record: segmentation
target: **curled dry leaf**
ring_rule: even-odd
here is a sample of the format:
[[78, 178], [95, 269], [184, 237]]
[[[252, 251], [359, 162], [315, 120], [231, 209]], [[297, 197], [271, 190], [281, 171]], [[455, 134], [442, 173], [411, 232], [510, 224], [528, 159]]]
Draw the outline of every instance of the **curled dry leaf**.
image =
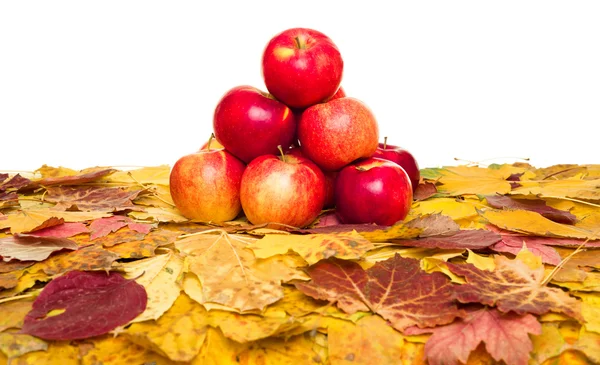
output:
[[33, 304], [32, 310], [26, 315], [21, 332], [44, 339], [53, 340], [71, 340], [88, 338], [107, 333], [117, 327], [127, 323], [143, 312], [146, 307], [147, 297], [144, 288], [134, 281], [128, 281], [118, 274], [114, 273], [72, 271], [51, 281], [42, 291]]
[[28, 235], [14, 235], [4, 238], [0, 238], [0, 255], [4, 261], [18, 260], [23, 261], [42, 261], [49, 257], [54, 252], [65, 249], [70, 250], [76, 250], [79, 248], [77, 244], [71, 240], [65, 238], [45, 237], [40, 237]]
[[558, 223], [573, 224], [577, 221], [577, 217], [570, 212], [561, 210], [548, 206], [544, 200], [538, 199], [519, 199], [508, 196], [495, 195], [485, 197], [488, 204], [492, 207], [498, 209], [502, 209], [506, 208], [513, 209], [519, 209], [531, 211], [539, 213], [544, 217]]

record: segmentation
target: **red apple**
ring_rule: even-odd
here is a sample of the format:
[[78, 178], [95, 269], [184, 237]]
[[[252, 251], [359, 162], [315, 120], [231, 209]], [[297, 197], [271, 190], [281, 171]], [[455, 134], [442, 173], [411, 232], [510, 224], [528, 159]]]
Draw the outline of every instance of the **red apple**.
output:
[[269, 95], [252, 86], [238, 86], [227, 92], [218, 103], [215, 109], [213, 121], [213, 129], [217, 140], [231, 153], [246, 163], [261, 155], [278, 153], [277, 145], [289, 146], [294, 143], [296, 132], [296, 120], [290, 108], [273, 98]]
[[357, 99], [349, 97], [344, 97], [311, 106], [304, 111], [298, 124], [298, 137], [302, 150], [306, 156], [324, 170], [335, 171], [358, 159], [372, 156], [378, 145], [378, 124], [370, 109], [362, 102]]
[[341, 221], [345, 223], [372, 223], [389, 226], [404, 219], [407, 215], [411, 207], [413, 196], [412, 187], [407, 173], [397, 164], [387, 160], [376, 158], [369, 158], [347, 166], [340, 171], [337, 178], [335, 189], [336, 212]]
[[387, 144], [387, 138], [385, 138], [383, 143], [379, 143], [379, 145], [372, 157], [382, 158], [396, 163], [402, 167], [407, 173], [412, 183], [413, 191], [418, 186], [420, 179], [420, 172], [418, 164], [414, 156], [406, 149], [396, 146]]
[[305, 108], [316, 103], [329, 99], [335, 94], [341, 83], [343, 71], [343, 60], [337, 47], [329, 37], [318, 31], [306, 28], [292, 28], [275, 35], [268, 43], [263, 52], [262, 63], [262, 72], [266, 87], [271, 94], [288, 106], [296, 108]]
[[[323, 171], [325, 179], [325, 202], [323, 208], [333, 208], [335, 205], [334, 197], [335, 181], [337, 177], [338, 171]], [[288, 155], [297, 156], [304, 158], [306, 158], [301, 148], [295, 146], [284, 152]]]
[[314, 221], [322, 209], [325, 201], [325, 178], [321, 170], [309, 160], [300, 156], [288, 155], [279, 156], [271, 155], [263, 155], [253, 160], [247, 167], [242, 177], [240, 194], [242, 207], [247, 218], [251, 223], [256, 224], [275, 222], [297, 227], [303, 227]]
[[179, 158], [174, 165], [170, 173], [170, 192], [175, 205], [182, 215], [189, 219], [205, 222], [222, 222], [234, 219], [241, 212], [240, 189], [241, 179], [246, 165], [224, 149], [211, 149], [199, 151]]

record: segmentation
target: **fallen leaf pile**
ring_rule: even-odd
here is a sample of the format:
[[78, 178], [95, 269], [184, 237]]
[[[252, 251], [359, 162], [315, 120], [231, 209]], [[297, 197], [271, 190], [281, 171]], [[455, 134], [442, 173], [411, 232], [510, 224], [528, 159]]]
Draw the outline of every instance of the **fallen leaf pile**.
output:
[[600, 167], [596, 165], [559, 165], [543, 168], [517, 163], [482, 167], [466, 165], [424, 169], [408, 219], [393, 226], [339, 224], [332, 211], [324, 211], [313, 225], [303, 229], [276, 224], [252, 225], [242, 217], [221, 225], [186, 220], [175, 208], [169, 194], [169, 165], [123, 171], [99, 167], [80, 171], [44, 166], [29, 175], [0, 173], [0, 363], [21, 364], [441, 364], [600, 364]]

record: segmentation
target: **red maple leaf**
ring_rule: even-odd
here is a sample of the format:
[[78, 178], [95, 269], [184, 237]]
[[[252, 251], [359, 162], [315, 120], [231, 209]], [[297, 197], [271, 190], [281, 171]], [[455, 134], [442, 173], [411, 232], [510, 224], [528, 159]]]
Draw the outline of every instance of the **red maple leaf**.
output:
[[455, 290], [456, 298], [463, 303], [479, 303], [496, 307], [503, 312], [513, 311], [518, 314], [524, 314], [529, 313], [541, 315], [550, 312], [560, 312], [577, 319], [583, 321], [581, 313], [581, 303], [560, 289], [552, 288], [542, 284], [544, 279], [544, 267], [533, 270], [520, 260], [516, 259], [511, 260], [503, 256], [496, 256], [495, 262], [496, 266], [494, 271], [481, 270], [471, 264], [455, 264], [448, 262], [447, 265], [452, 273], [465, 277], [467, 283], [457, 286]]
[[[145, 310], [147, 303], [147, 295], [144, 287], [138, 284], [133, 280], [127, 280], [117, 273], [72, 271], [51, 281], [34, 301], [32, 309], [26, 316], [23, 323], [22, 332], [47, 340], [71, 340], [89, 338], [107, 333], [117, 327], [129, 322]], [[52, 310], [64, 310], [59, 315], [47, 316]]]
[[480, 250], [488, 247], [496, 243], [501, 240], [501, 236], [497, 233], [486, 230], [478, 229], [472, 230], [460, 230], [447, 233], [414, 239], [403, 239], [391, 240], [393, 243], [404, 246], [429, 248], [452, 249], [463, 249]]
[[97, 219], [92, 222], [89, 227], [91, 231], [90, 240], [105, 236], [120, 229], [121, 228], [126, 226], [135, 231], [146, 234], [151, 230], [152, 226], [151, 224], [137, 223], [130, 218], [125, 216], [112, 216], [110, 217]]
[[406, 328], [415, 325], [422, 327], [428, 327], [452, 322], [455, 318], [462, 315], [462, 311], [458, 309], [453, 297], [454, 286], [446, 276], [440, 273], [429, 274], [421, 270], [418, 260], [397, 256], [378, 263], [366, 270], [355, 262], [333, 258], [320, 261], [307, 269], [312, 280], [308, 283], [296, 283], [296, 288], [312, 298], [337, 302], [338, 307], [348, 313], [370, 310], [388, 320], [397, 329], [401, 331]]
[[527, 365], [533, 346], [528, 334], [541, 334], [541, 325], [532, 314], [519, 315], [514, 313], [502, 313], [497, 310], [483, 307], [479, 309], [471, 309], [465, 318], [461, 318], [450, 324], [433, 329], [433, 334], [425, 344], [425, 354], [430, 365], [456, 365], [460, 363], [467, 363], [469, 354], [477, 348], [482, 341], [488, 353], [497, 361], [503, 361], [508, 365]]

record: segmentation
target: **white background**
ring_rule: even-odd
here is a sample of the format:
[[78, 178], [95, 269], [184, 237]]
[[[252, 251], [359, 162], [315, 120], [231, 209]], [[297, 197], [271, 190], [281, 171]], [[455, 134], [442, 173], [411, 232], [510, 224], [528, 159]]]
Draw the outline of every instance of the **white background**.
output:
[[453, 158], [486, 162], [513, 162], [526, 157], [538, 168], [557, 163], [600, 163], [600, 2], [596, 1], [353, 1], [110, 1], [77, 1], [0, 1], [0, 171], [33, 170], [44, 164], [80, 169], [95, 166], [150, 166], [173, 163], [182, 155], [196, 151], [211, 135], [213, 110], [221, 95], [234, 86], [248, 84], [265, 90], [260, 71], [261, 54], [270, 37], [288, 28], [301, 26], [317, 29], [330, 36], [340, 49], [345, 65], [342, 84], [347, 94], [363, 100], [378, 118], [381, 137], [389, 136], [389, 142], [410, 149], [422, 167], [458, 164]]

